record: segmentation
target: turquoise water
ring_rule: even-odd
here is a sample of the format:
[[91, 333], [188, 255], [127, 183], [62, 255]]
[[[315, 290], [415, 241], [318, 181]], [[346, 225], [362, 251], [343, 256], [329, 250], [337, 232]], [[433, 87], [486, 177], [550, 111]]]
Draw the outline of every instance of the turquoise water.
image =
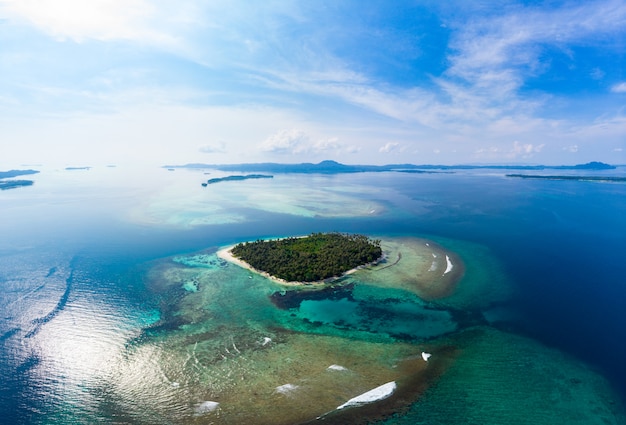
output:
[[[624, 423], [626, 342], [622, 339], [626, 307], [624, 280], [626, 185], [582, 182], [526, 181], [476, 173], [435, 175], [365, 174], [330, 176], [279, 176], [267, 181], [226, 182], [202, 189], [202, 172], [108, 169], [84, 171], [42, 170], [32, 187], [1, 192], [0, 231], [0, 306], [0, 407], [5, 423], [281, 424], [306, 423], [325, 413], [323, 423], [449, 424], [530, 423]], [[427, 288], [414, 289], [410, 275], [427, 276], [430, 263], [406, 250], [397, 265], [381, 270], [363, 270], [346, 277], [335, 287], [322, 291], [286, 288], [216, 257], [218, 248], [257, 238], [307, 234], [314, 231], [359, 232], [392, 241], [409, 241], [423, 247], [426, 240], [450, 254], [463, 275], [450, 293], [428, 296]], [[397, 382], [397, 392], [389, 398], [365, 407], [333, 411], [347, 400], [389, 381]], [[421, 358], [422, 351], [433, 354], [427, 363]]]

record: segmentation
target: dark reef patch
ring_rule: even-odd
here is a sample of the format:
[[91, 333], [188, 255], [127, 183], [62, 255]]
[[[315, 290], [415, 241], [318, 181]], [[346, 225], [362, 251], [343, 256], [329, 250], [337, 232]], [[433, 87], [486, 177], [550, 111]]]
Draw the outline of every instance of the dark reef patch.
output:
[[322, 289], [312, 291], [310, 290], [289, 290], [282, 292], [274, 292], [269, 298], [277, 308], [284, 310], [295, 309], [299, 308], [302, 301], [340, 300], [344, 298], [354, 302], [352, 292], [354, 288], [354, 282], [346, 285], [335, 285], [326, 287]]

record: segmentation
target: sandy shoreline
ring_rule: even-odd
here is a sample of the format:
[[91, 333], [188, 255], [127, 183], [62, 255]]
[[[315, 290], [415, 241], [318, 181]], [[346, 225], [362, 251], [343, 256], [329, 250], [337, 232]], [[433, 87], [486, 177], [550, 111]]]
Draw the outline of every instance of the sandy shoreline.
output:
[[[303, 287], [320, 286], [331, 284], [340, 278], [358, 271], [366, 274], [360, 276], [373, 285], [395, 287], [408, 290], [427, 300], [433, 300], [447, 297], [453, 293], [465, 270], [463, 262], [453, 253], [446, 250], [433, 242], [417, 238], [402, 238], [398, 239], [383, 240], [383, 254], [378, 260], [352, 269], [339, 276], [330, 278], [320, 281], [307, 282], [299, 281], [286, 281], [270, 274], [256, 269], [246, 262], [232, 255], [232, 250], [236, 245], [221, 248], [217, 253], [218, 257], [233, 264], [265, 277], [275, 283], [283, 286], [294, 287]], [[380, 267], [375, 266], [397, 256], [398, 260]]]
[[276, 283], [283, 285], [290, 286], [295, 286], [298, 284], [295, 282], [288, 282], [273, 276], [265, 272], [256, 269], [247, 263], [237, 258], [232, 255], [232, 249], [237, 245], [233, 245], [221, 249], [217, 251], [216, 255], [220, 258], [231, 263], [255, 273], [259, 274], [271, 280]]
[[261, 275], [278, 284], [286, 286], [302, 286], [321, 285], [330, 283], [344, 276], [355, 272], [363, 268], [377, 264], [385, 259], [385, 254], [375, 261], [371, 263], [365, 264], [349, 270], [345, 272], [340, 276], [334, 277], [319, 281], [306, 282], [302, 281], [287, 281], [269, 274], [269, 273], [256, 269], [246, 262], [232, 255], [232, 249], [237, 245], [232, 245], [221, 249], [217, 251], [216, 255], [220, 258], [257, 274]]

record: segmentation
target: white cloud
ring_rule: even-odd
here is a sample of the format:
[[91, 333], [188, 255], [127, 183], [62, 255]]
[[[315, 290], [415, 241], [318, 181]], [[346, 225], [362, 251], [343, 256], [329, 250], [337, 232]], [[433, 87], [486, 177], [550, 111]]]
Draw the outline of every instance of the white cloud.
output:
[[600, 117], [591, 123], [569, 128], [564, 136], [570, 139], [576, 139], [579, 145], [591, 143], [588, 141], [603, 140], [625, 140], [626, 136], [626, 116], [618, 115], [612, 116], [606, 116]]
[[[541, 74], [552, 65], [545, 59], [545, 46], [561, 50], [566, 55], [573, 54], [567, 49], [571, 43], [602, 44], [606, 38], [622, 31], [626, 24], [626, 3], [614, 0], [605, 1], [589, 2], [572, 7], [553, 9], [526, 7], [511, 8], [503, 14], [489, 15], [468, 22], [464, 21], [457, 24], [451, 38], [449, 61], [451, 66], [436, 80], [449, 97], [449, 101], [438, 106], [447, 113], [447, 119], [460, 120], [463, 113], [467, 113], [474, 124], [481, 124], [481, 116], [485, 117], [482, 122], [508, 115], [516, 118], [522, 115], [531, 116], [549, 100], [548, 96], [529, 98], [518, 93], [526, 80]], [[595, 79], [602, 75], [601, 71], [595, 69]]]
[[545, 145], [546, 144], [534, 145], [529, 143], [525, 144], [515, 141], [513, 145], [512, 153], [516, 156], [521, 155], [522, 157], [526, 157], [530, 156], [534, 153], [541, 152]]
[[354, 145], [350, 145], [350, 146], [345, 147], [344, 151], [349, 154], [356, 154], [360, 152], [362, 147]]
[[260, 151], [277, 154], [291, 154], [295, 155], [306, 154], [327, 154], [333, 152], [339, 153], [342, 147], [337, 137], [324, 138], [313, 140], [305, 131], [296, 129], [284, 129], [273, 134], [264, 140], [260, 146]]
[[332, 137], [333, 138], [318, 140], [311, 146], [311, 150], [316, 153], [322, 153], [339, 150], [341, 146], [338, 142], [338, 138]]
[[593, 69], [590, 74], [591, 78], [596, 79], [594, 80], [599, 80], [603, 79], [606, 74], [604, 71], [597, 67]]
[[160, 8], [145, 0], [3, 0], [0, 6], [2, 12], [12, 20], [25, 21], [59, 40], [72, 40], [76, 42], [82, 42], [89, 39], [108, 41], [113, 40], [132, 40], [146, 42], [153, 44], [171, 44], [175, 43], [175, 38], [164, 31], [167, 26], [164, 21], [170, 22], [181, 17], [172, 10], [161, 10], [163, 5], [159, 3]]
[[572, 145], [561, 148], [564, 149], [562, 150], [569, 152], [574, 153], [578, 152], [578, 145]]
[[615, 84], [615, 85], [611, 87], [611, 91], [615, 93], [626, 93], [626, 82], [620, 82], [622, 83]]
[[493, 146], [481, 148], [474, 151], [474, 157], [480, 159], [485, 159], [503, 161], [507, 161], [532, 158], [537, 153], [541, 153], [546, 144], [521, 143], [518, 141], [514, 141], [512, 146], [507, 147]]
[[296, 154], [304, 152], [309, 149], [310, 139], [303, 130], [291, 129], [289, 130], [282, 130], [266, 138], [260, 146], [261, 151], [282, 154]]
[[204, 145], [200, 147], [199, 146], [199, 151], [203, 153], [225, 153], [226, 151], [226, 146], [224, 142], [217, 142], [219, 143], [211, 144]]
[[478, 156], [483, 156], [487, 154], [496, 154], [500, 152], [500, 148], [499, 148], [495, 146], [490, 146], [492, 147], [485, 147], [475, 150], [474, 154]]
[[487, 17], [469, 24], [463, 23], [458, 36], [454, 38], [453, 45], [456, 53], [451, 56], [452, 66], [448, 73], [476, 82], [484, 82], [484, 70], [488, 69], [494, 72], [518, 69], [510, 74], [502, 74], [502, 78], [494, 78], [493, 82], [507, 81], [515, 86], [520, 82], [520, 72], [532, 73], [541, 71], [546, 64], [542, 64], [540, 58], [542, 51], [538, 46], [544, 43], [563, 49], [566, 43], [578, 40], [592, 42], [590, 37], [601, 34], [610, 34], [622, 30], [626, 24], [626, 4], [618, 0], [587, 2], [576, 7], [565, 7], [548, 11], [531, 8], [514, 10], [513, 13]]
[[383, 146], [379, 148], [379, 152], [384, 153], [389, 153], [397, 149], [399, 145], [399, 143], [395, 142], [388, 142]]

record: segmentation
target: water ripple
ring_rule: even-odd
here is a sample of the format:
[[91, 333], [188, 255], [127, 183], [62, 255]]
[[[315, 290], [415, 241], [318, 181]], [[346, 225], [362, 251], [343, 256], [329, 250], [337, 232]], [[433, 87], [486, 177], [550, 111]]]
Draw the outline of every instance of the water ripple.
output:
[[[66, 306], [71, 291], [74, 278], [74, 264], [76, 259], [74, 258], [70, 263], [70, 274], [66, 281], [66, 287], [57, 304], [48, 314], [42, 317], [34, 319], [31, 323], [36, 326], [24, 336], [26, 338], [30, 338], [37, 334], [40, 330], [42, 325], [46, 324], [56, 317], [59, 313], [63, 311]], [[52, 276], [56, 270], [56, 268], [51, 268], [47, 276]]]

